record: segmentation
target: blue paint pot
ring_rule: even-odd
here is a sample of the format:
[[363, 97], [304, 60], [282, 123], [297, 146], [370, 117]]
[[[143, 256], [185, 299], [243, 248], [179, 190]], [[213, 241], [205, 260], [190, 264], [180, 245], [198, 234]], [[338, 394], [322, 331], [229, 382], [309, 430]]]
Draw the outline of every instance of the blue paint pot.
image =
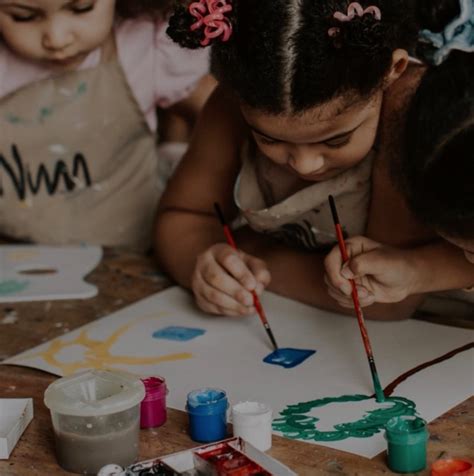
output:
[[186, 408], [189, 418], [189, 422], [190, 436], [192, 440], [205, 443], [212, 442], [224, 439], [227, 435], [227, 423], [226, 414], [229, 405], [226, 392], [220, 389], [212, 388], [204, 388], [190, 392], [187, 397], [187, 403]]

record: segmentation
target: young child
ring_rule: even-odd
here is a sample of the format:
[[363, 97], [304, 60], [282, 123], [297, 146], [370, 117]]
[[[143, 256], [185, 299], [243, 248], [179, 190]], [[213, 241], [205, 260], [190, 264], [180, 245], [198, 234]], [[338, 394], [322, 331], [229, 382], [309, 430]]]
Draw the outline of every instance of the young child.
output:
[[84, 242], [144, 250], [150, 247], [154, 214], [162, 189], [159, 175], [162, 164], [156, 152], [156, 107], [171, 108], [189, 120], [193, 119], [209, 93], [212, 81], [204, 79], [209, 67], [206, 51], [192, 52], [181, 48], [167, 37], [165, 15], [168, 7], [166, 1], [84, 0], [0, 0], [0, 233], [14, 239], [55, 244], [79, 243]]
[[389, 248], [363, 237], [356, 237], [347, 241], [352, 259], [341, 271], [341, 261], [336, 248], [331, 252], [326, 261], [330, 293], [343, 306], [350, 306], [347, 278], [355, 277], [360, 287], [366, 290], [366, 295], [360, 304], [367, 306], [375, 302], [395, 302], [409, 295], [439, 291], [456, 290], [428, 296], [420, 309], [432, 313], [448, 315], [452, 317], [474, 317], [474, 293], [459, 289], [474, 284], [474, 163], [473, 159], [474, 141], [474, 59], [472, 54], [455, 52], [439, 67], [430, 69], [425, 75], [411, 104], [406, 127], [406, 151], [393, 166], [394, 174], [402, 189], [410, 208], [419, 220], [431, 227], [446, 241], [437, 241], [415, 249], [399, 249]]
[[[192, 47], [212, 45], [211, 67], [220, 83], [203, 112], [188, 153], [170, 184], [160, 205], [156, 230], [156, 252], [161, 263], [180, 284], [192, 288], [198, 305], [207, 312], [230, 315], [246, 315], [254, 312], [250, 290], [262, 291], [272, 279], [271, 290], [317, 306], [341, 310], [328, 295], [323, 281], [325, 249], [337, 241], [327, 200], [328, 194], [335, 194], [343, 223], [349, 235], [366, 229], [377, 239], [388, 229], [380, 216], [380, 201], [369, 207], [370, 185], [374, 174], [374, 194], [388, 193], [390, 187], [379, 150], [385, 149], [378, 136], [392, 139], [398, 113], [386, 100], [396, 83], [403, 82], [399, 89], [409, 97], [424, 71], [424, 67], [409, 64], [408, 53], [416, 43], [416, 30], [408, 1], [380, 0], [350, 3], [344, 0], [314, 1], [239, 0], [231, 1], [203, 0], [182, 8], [170, 20], [169, 34], [181, 44]], [[238, 253], [225, 243], [223, 232], [213, 212], [213, 202], [220, 202], [230, 221], [241, 214], [256, 233], [243, 226], [237, 233]], [[413, 304], [407, 301], [403, 309], [387, 306], [376, 307], [372, 317], [399, 318], [412, 312]], [[405, 209], [396, 211], [399, 222], [403, 222]], [[405, 238], [392, 232], [393, 240], [401, 241]]]

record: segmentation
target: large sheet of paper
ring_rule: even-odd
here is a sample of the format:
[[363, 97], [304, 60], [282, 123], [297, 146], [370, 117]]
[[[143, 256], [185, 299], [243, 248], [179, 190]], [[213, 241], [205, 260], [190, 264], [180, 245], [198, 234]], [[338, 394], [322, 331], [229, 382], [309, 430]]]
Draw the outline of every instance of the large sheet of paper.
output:
[[[190, 295], [180, 288], [171, 288], [8, 360], [2, 363], [35, 367], [61, 376], [88, 368], [116, 368], [142, 375], [160, 375], [166, 378], [169, 387], [168, 406], [184, 410], [188, 391], [203, 387], [217, 387], [225, 389], [232, 403], [249, 400], [265, 402], [273, 408], [275, 417], [288, 406], [329, 397], [348, 396], [328, 404], [307, 410], [307, 416], [318, 418], [318, 431], [332, 430], [334, 424], [357, 421], [369, 411], [384, 406], [371, 399], [356, 401], [355, 395], [372, 395], [373, 389], [368, 364], [355, 318], [328, 313], [269, 293], [264, 294], [262, 301], [278, 342], [283, 347], [313, 349], [317, 352], [297, 367], [288, 368], [262, 362], [272, 350], [267, 336], [257, 316], [238, 318], [212, 317], [197, 310]], [[474, 331], [437, 325], [415, 320], [397, 322], [367, 322], [382, 386], [386, 386], [406, 371], [473, 342]], [[473, 395], [473, 349], [467, 348], [447, 359], [414, 373], [396, 387], [393, 394], [414, 401], [419, 414], [428, 422]], [[382, 430], [373, 435], [336, 437], [336, 441], [320, 441], [311, 438], [306, 440], [369, 457], [374, 456], [386, 448]], [[307, 438], [297, 432], [285, 435], [296, 439]]]

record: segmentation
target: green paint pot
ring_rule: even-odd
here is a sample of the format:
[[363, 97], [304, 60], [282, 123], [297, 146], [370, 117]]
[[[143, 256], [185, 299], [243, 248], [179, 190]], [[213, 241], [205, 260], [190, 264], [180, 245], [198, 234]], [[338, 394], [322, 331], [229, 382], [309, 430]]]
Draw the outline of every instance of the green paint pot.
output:
[[425, 421], [419, 417], [411, 416], [399, 416], [390, 419], [385, 426], [385, 438], [388, 444], [387, 454], [388, 460], [388, 465], [391, 470], [398, 473], [407, 473], [420, 471], [426, 468], [426, 448], [429, 435]]

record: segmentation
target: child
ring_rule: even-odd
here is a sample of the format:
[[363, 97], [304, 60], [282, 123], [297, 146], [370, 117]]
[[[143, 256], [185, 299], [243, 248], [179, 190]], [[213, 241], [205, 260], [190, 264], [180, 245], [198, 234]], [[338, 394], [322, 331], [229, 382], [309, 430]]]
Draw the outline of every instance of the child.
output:
[[193, 119], [209, 92], [211, 82], [204, 77], [208, 69], [207, 52], [191, 52], [180, 48], [167, 37], [164, 16], [167, 10], [166, 2], [110, 0], [0, 0], [0, 233], [14, 239], [63, 244], [85, 242], [144, 250], [150, 247], [153, 216], [161, 192], [159, 170], [162, 165], [156, 154], [156, 106], [171, 108], [189, 120]]
[[[341, 310], [327, 294], [323, 279], [325, 249], [337, 241], [326, 197], [331, 193], [336, 196], [342, 220], [349, 235], [367, 229], [374, 238], [380, 238], [386, 228], [378, 201], [369, 208], [370, 184], [374, 176], [374, 193], [392, 193], [380, 152], [397, 127], [393, 120], [400, 112], [390, 105], [401, 101], [386, 102], [397, 82], [404, 83], [397, 90], [409, 97], [426, 68], [409, 64], [407, 50], [414, 48], [416, 32], [408, 2], [389, 0], [353, 2], [334, 0], [324, 2], [259, 0], [217, 1], [203, 0], [181, 9], [170, 21], [169, 34], [184, 45], [196, 47], [212, 44], [212, 69], [220, 83], [203, 112], [188, 153], [169, 186], [160, 205], [156, 229], [156, 252], [161, 263], [180, 284], [192, 288], [198, 305], [207, 312], [230, 315], [247, 315], [253, 312], [251, 289], [261, 293], [271, 280], [270, 290], [320, 307]], [[252, 228], [242, 227], [236, 234], [240, 249], [237, 253], [225, 243], [222, 229], [214, 215], [213, 204], [218, 201], [231, 221], [240, 211]], [[412, 312], [414, 303], [409, 299], [402, 307], [378, 306], [372, 314], [379, 318], [399, 318]], [[406, 211], [400, 206], [398, 196], [394, 200], [401, 231]], [[394, 242], [402, 242], [405, 236], [389, 232]], [[414, 241], [420, 237], [414, 233], [409, 238]]]
[[458, 290], [429, 296], [419, 309], [433, 313], [449, 315], [453, 317], [474, 317], [474, 293], [458, 289], [474, 284], [474, 163], [473, 159], [474, 141], [474, 56], [456, 51], [440, 67], [430, 69], [424, 77], [410, 107], [407, 124], [405, 153], [394, 165], [394, 172], [411, 209], [420, 220], [435, 230], [446, 242], [438, 241], [416, 249], [402, 250], [387, 248], [378, 243], [363, 237], [358, 237], [348, 240], [352, 259], [340, 275], [341, 263], [337, 249], [332, 251], [326, 261], [331, 294], [343, 306], [350, 305], [347, 292], [348, 281], [344, 278], [355, 277], [367, 293], [360, 304], [369, 305], [375, 302], [395, 302], [412, 294], [451, 290]]

